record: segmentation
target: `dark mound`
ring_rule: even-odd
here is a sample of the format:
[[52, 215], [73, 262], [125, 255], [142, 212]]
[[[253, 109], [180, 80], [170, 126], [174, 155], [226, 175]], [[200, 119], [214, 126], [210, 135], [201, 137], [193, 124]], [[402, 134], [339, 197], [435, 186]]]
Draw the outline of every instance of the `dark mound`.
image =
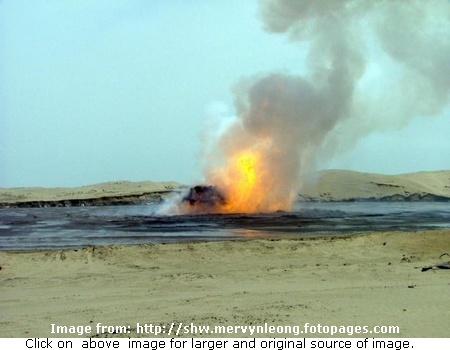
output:
[[192, 206], [196, 205], [209, 206], [214, 207], [212, 206], [222, 205], [226, 203], [225, 197], [221, 191], [215, 186], [200, 185], [190, 188], [188, 193], [182, 200], [183, 202], [187, 202]]

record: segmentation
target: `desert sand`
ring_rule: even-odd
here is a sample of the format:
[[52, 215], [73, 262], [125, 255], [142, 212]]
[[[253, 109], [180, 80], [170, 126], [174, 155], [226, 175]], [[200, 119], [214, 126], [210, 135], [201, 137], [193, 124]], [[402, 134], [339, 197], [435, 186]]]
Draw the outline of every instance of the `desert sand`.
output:
[[394, 175], [367, 173], [345, 170], [325, 170], [327, 171], [315, 172], [302, 176], [302, 183], [299, 193], [301, 200], [328, 201], [363, 200], [412, 201], [417, 201], [450, 200], [450, 171], [428, 171], [404, 174]]
[[176, 182], [162, 182], [144, 181], [140, 182], [120, 181], [115, 181], [79, 187], [67, 188], [24, 187], [20, 188], [0, 188], [0, 205], [5, 206], [29, 202], [33, 203], [54, 202], [97, 199], [104, 199], [106, 204], [113, 200], [123, 197], [132, 197], [133, 200], [145, 199], [145, 194], [163, 194], [186, 187]]
[[[75, 250], [56, 251], [0, 252], [0, 337], [61, 337], [61, 334], [51, 334], [51, 324], [70, 326], [92, 325], [130, 326], [131, 334], [113, 336], [137, 337], [150, 335], [136, 333], [136, 323], [170, 326], [171, 322], [201, 325], [300, 325], [373, 326], [400, 326], [400, 333], [396, 335], [383, 334], [382, 337], [448, 337], [450, 314], [450, 270], [432, 269], [422, 273], [421, 267], [450, 260], [444, 253], [450, 253], [450, 230], [434, 230], [423, 232], [389, 232], [364, 234], [335, 238], [328, 237], [287, 240], [258, 240], [171, 244], [153, 244], [122, 246], [88, 247]], [[304, 334], [308, 336], [321, 337], [326, 334]], [[369, 334], [356, 337], [375, 337], [381, 335]], [[256, 336], [274, 337], [273, 333]], [[235, 334], [229, 336], [242, 337], [247, 335]]]

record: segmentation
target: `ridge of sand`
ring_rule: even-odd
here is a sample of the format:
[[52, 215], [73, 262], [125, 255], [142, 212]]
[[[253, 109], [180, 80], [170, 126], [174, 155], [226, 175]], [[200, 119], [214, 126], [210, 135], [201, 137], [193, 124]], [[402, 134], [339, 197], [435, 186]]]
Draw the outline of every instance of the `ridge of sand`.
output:
[[31, 202], [50, 202], [99, 199], [103, 198], [107, 199], [112, 198], [118, 199], [122, 197], [135, 197], [139, 200], [139, 196], [143, 196], [147, 194], [163, 193], [167, 193], [181, 189], [186, 187], [177, 182], [162, 182], [144, 181], [140, 182], [120, 181], [102, 183], [79, 187], [66, 188], [62, 187], [58, 188], [31, 187], [13, 188], [0, 188], [0, 204], [17, 204]]
[[450, 171], [432, 171], [392, 175], [359, 172], [346, 170], [326, 170], [308, 174], [302, 177], [302, 185], [299, 192], [299, 200], [328, 201], [365, 200], [417, 201], [421, 200], [440, 201], [450, 200]]

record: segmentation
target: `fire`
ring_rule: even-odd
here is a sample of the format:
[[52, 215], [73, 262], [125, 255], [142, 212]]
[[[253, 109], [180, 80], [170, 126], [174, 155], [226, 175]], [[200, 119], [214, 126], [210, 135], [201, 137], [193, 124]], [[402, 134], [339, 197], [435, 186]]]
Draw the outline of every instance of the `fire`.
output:
[[255, 152], [249, 151], [245, 151], [232, 157], [230, 166], [227, 170], [230, 181], [227, 184], [225, 190], [227, 198], [227, 202], [224, 206], [224, 211], [230, 212], [247, 211], [254, 204], [260, 202], [263, 196], [260, 186], [262, 172], [261, 163], [261, 155]]
[[286, 201], [280, 201], [275, 198], [271, 194], [276, 180], [267, 168], [267, 149], [264, 147], [255, 147], [239, 151], [229, 157], [227, 162], [224, 167], [218, 169], [210, 175], [209, 182], [217, 185], [224, 194], [225, 202], [215, 210], [226, 213], [275, 211], [281, 209], [285, 210], [289, 209], [290, 203], [290, 198]]
[[236, 160], [236, 166], [238, 173], [238, 181], [237, 185], [238, 191], [243, 196], [247, 198], [254, 188], [257, 180], [256, 169], [259, 159], [258, 155], [250, 153], [245, 153], [238, 156]]
[[277, 211], [289, 211], [295, 196], [294, 178], [298, 172], [297, 154], [289, 149], [290, 139], [284, 137], [284, 133], [271, 135], [263, 130], [257, 133], [251, 134], [247, 132], [242, 123], [236, 122], [223, 133], [218, 141], [218, 147], [208, 155], [209, 165], [205, 170], [203, 183], [191, 188], [183, 197], [177, 208], [177, 212], [193, 214], [220, 213], [265, 213]]
[[271, 212], [279, 210], [289, 210], [292, 199], [291, 193], [283, 190], [283, 177], [276, 173], [274, 166], [274, 160], [283, 152], [272, 147], [270, 143], [265, 142], [243, 150], [236, 150], [229, 155], [224, 166], [213, 169], [207, 176], [207, 185], [199, 185], [191, 188], [189, 192], [184, 196], [179, 208], [183, 212], [199, 214], [210, 213], [240, 213]]

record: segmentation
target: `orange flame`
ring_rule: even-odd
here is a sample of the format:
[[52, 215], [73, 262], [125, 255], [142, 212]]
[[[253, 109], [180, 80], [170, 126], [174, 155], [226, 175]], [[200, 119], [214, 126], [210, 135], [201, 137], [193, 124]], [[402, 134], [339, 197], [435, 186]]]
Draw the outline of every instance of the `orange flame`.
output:
[[258, 190], [261, 173], [261, 156], [257, 153], [248, 151], [237, 154], [233, 157], [227, 170], [226, 168], [228, 182], [224, 190], [226, 194], [227, 202], [222, 209], [227, 212], [232, 212], [247, 211], [252, 202], [255, 203], [260, 202], [263, 194]]
[[257, 212], [283, 210], [288, 210], [290, 206], [290, 198], [278, 201], [271, 194], [273, 187], [273, 182], [276, 181], [273, 176], [266, 167], [265, 156], [267, 156], [267, 149], [261, 147], [254, 147], [242, 151], [238, 151], [229, 158], [226, 166], [215, 171], [210, 177], [209, 181], [219, 187], [225, 193], [226, 203], [218, 208], [220, 212], [230, 213], [245, 212]]

